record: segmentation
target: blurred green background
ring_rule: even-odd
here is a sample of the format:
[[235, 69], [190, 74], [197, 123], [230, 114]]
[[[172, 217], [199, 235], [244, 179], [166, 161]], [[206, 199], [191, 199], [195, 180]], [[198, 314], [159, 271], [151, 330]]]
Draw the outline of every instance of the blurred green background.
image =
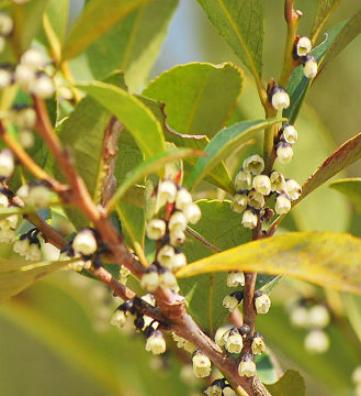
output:
[[[200, 395], [201, 385], [191, 381], [185, 369], [180, 376], [180, 362], [185, 357], [154, 359], [145, 353], [143, 340], [138, 336], [121, 333], [108, 325], [114, 305], [111, 295], [106, 289], [92, 281], [64, 271], [46, 279], [10, 301], [0, 308], [0, 396], [76, 396], [80, 395], [97, 396]], [[275, 352], [283, 369], [292, 367], [303, 372], [307, 382], [309, 395], [353, 395], [351, 372], [361, 361], [361, 304], [359, 299], [322, 292], [303, 283], [284, 280], [274, 290], [274, 306], [270, 315], [260, 321], [261, 330]], [[334, 145], [361, 131], [361, 36], [336, 58], [314, 83], [298, 124], [301, 136], [295, 162], [290, 172], [301, 181], [326, 157]], [[197, 61], [219, 63], [230, 60], [239, 62], [213, 29], [194, 0], [180, 0], [180, 5], [171, 24], [169, 34], [159, 58], [152, 72], [152, 77], [175, 64]], [[316, 356], [304, 351], [303, 342], [305, 333], [291, 326], [283, 301], [305, 295], [327, 300], [334, 313], [334, 320], [328, 331], [332, 340], [332, 348], [325, 354]], [[358, 216], [339, 193], [330, 190], [326, 187], [298, 208], [289, 227], [303, 229], [353, 230], [358, 235], [361, 221]], [[265, 29], [264, 78], [278, 77], [283, 51], [285, 29], [282, 0], [265, 0], [266, 12]], [[240, 114], [245, 117], [261, 116], [261, 110], [251, 84], [247, 83], [240, 101]], [[307, 36], [311, 28], [317, 0], [301, 0], [296, 3], [304, 14], [300, 31]], [[352, 16], [360, 7], [360, 0], [344, 0], [328, 25]], [[349, 170], [349, 174], [361, 176], [360, 167], [358, 163]], [[78, 12], [81, 2], [74, 1], [72, 18]]]

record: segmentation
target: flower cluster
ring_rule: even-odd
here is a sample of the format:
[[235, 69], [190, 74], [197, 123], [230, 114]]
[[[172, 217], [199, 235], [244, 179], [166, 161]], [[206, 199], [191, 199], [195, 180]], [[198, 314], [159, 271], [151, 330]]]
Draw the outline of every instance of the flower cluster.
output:
[[296, 327], [302, 328], [308, 331], [304, 341], [304, 345], [307, 350], [312, 353], [324, 353], [329, 349], [330, 343], [328, 335], [324, 330], [330, 323], [331, 319], [329, 311], [326, 306], [319, 304], [315, 304], [310, 300], [306, 299], [302, 299], [291, 304], [289, 308], [289, 314], [291, 323]]
[[303, 66], [303, 71], [306, 78], [311, 79], [315, 78], [318, 72], [318, 66], [317, 62], [315, 58], [311, 53], [312, 49], [312, 42], [307, 36], [303, 36], [298, 38], [295, 44], [293, 53], [294, 59], [300, 62]]
[[155, 260], [147, 269], [141, 280], [141, 285], [147, 290], [151, 292], [155, 291], [159, 286], [172, 289], [177, 291], [177, 282], [173, 273], [187, 264], [186, 255], [182, 252], [181, 247], [185, 241], [185, 232], [188, 224], [194, 224], [198, 222], [201, 216], [201, 212], [197, 204], [193, 203], [191, 194], [184, 188], [169, 180], [164, 180], [158, 184], [157, 199], [157, 206], [163, 215], [152, 219], [147, 223], [146, 234], [149, 239], [157, 241]]

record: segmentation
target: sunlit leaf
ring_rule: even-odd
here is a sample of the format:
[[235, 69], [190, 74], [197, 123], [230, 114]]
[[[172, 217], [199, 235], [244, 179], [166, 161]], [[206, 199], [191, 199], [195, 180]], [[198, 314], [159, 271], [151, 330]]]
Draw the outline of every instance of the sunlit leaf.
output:
[[346, 179], [340, 179], [335, 181], [330, 184], [330, 187], [346, 195], [350, 200], [353, 204], [356, 209], [361, 213], [361, 178], [348, 178]]
[[229, 0], [198, 0], [199, 4], [202, 6], [211, 22], [215, 27], [220, 35], [224, 37], [227, 42], [240, 59], [245, 63], [257, 80], [260, 78], [262, 66], [263, 32], [263, 0], [243, 0], [239, 1]]
[[361, 264], [359, 259], [361, 252], [361, 240], [348, 234], [326, 232], [322, 233], [304, 232], [296, 232], [277, 236], [270, 238], [251, 242], [197, 261], [181, 269], [176, 275], [181, 278], [208, 273], [242, 270], [290, 276], [312, 282], [324, 287], [361, 294]]
[[240, 146], [255, 137], [256, 132], [268, 126], [280, 122], [280, 120], [271, 119], [273, 120], [268, 120], [244, 121], [223, 129], [218, 132], [204, 149], [206, 156], [198, 159], [190, 175], [186, 178], [185, 183], [188, 187], [194, 188], [216, 165], [226, 158], [233, 152], [240, 148]]
[[170, 20], [178, 4], [178, 0], [150, 0], [137, 8], [125, 18], [119, 22], [111, 29], [88, 48], [86, 53], [90, 68], [93, 74], [96, 79], [102, 79], [115, 69], [119, 68], [124, 71], [127, 85], [133, 91], [138, 88], [142, 87], [157, 56], [162, 43], [165, 37]]
[[118, 118], [133, 136], [145, 157], [149, 158], [166, 148], [161, 125], [153, 114], [139, 99], [123, 90], [112, 85], [99, 82], [94, 82], [87, 84], [82, 84], [80, 88], [86, 92], [104, 107]]
[[84, 51], [87, 47], [110, 29], [118, 22], [124, 18], [137, 8], [147, 2], [147, 0], [115, 0], [110, 3], [106, 3], [102, 0], [94, 0], [87, 3], [83, 11], [72, 27], [65, 41], [63, 51], [63, 58], [66, 59], [72, 58]]

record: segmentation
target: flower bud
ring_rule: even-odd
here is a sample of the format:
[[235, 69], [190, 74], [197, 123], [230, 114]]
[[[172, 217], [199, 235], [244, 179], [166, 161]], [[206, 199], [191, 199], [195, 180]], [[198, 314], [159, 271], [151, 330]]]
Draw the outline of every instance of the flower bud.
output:
[[253, 175], [257, 175], [261, 173], [264, 169], [265, 168], [265, 164], [263, 159], [260, 155], [256, 154], [245, 159], [243, 163], [243, 167], [246, 172], [250, 172]]
[[227, 287], [231, 287], [229, 288], [236, 287], [243, 287], [245, 284], [245, 277], [243, 272], [229, 272], [227, 276]]
[[190, 193], [184, 188], [182, 188], [177, 192], [176, 197], [176, 201], [175, 201], [177, 209], [182, 210], [187, 206], [192, 203], [192, 197]]
[[280, 87], [275, 87], [272, 91], [271, 97], [271, 101], [272, 105], [276, 110], [281, 111], [288, 108], [290, 105], [290, 98], [287, 92], [284, 88]]
[[151, 219], [147, 224], [146, 229], [146, 233], [148, 238], [154, 240], [158, 240], [164, 237], [164, 236], [166, 232], [166, 224], [164, 220], [158, 219]]
[[232, 326], [230, 325], [226, 325], [217, 329], [214, 339], [216, 344], [220, 347], [223, 348], [225, 344], [225, 337], [228, 332], [228, 331], [232, 329]]
[[0, 153], [0, 178], [7, 178], [11, 176], [13, 172], [15, 167], [15, 163], [14, 158], [12, 152], [8, 149], [3, 149]]
[[271, 191], [271, 183], [269, 177], [265, 175], [257, 175], [253, 180], [253, 187], [256, 191], [257, 192], [265, 196], [269, 195]]
[[266, 345], [265, 345], [263, 337], [259, 336], [257, 336], [253, 338], [251, 346], [252, 352], [255, 355], [261, 354], [265, 352], [266, 350]]
[[8, 15], [2, 12], [0, 12], [0, 35], [5, 37], [11, 34], [14, 25], [13, 22], [12, 18]]
[[299, 57], [303, 57], [307, 55], [311, 52], [312, 48], [312, 44], [311, 40], [307, 37], [304, 36], [299, 38], [296, 44], [296, 55]]
[[201, 211], [198, 205], [194, 203], [190, 203], [192, 204], [187, 205], [183, 210], [184, 215], [188, 223], [195, 224], [200, 220], [201, 216]]
[[13, 251], [21, 256], [25, 256], [30, 246], [30, 243], [28, 239], [26, 238], [24, 239], [20, 239], [15, 242], [13, 246]]
[[29, 66], [20, 64], [16, 66], [15, 73], [15, 80], [18, 85], [27, 92], [29, 90], [31, 85], [34, 81], [36, 77], [36, 73], [35, 73], [34, 69]]
[[185, 230], [187, 226], [187, 220], [185, 216], [182, 212], [178, 211], [171, 216], [171, 217], [169, 221], [169, 228], [171, 232], [176, 231], [185, 231]]
[[51, 192], [46, 186], [42, 185], [36, 185], [30, 187], [28, 196], [26, 200], [26, 203], [30, 206], [32, 206], [38, 208], [46, 208], [48, 207], [51, 200], [52, 193]]
[[234, 183], [236, 191], [248, 190], [249, 189], [252, 187], [252, 176], [250, 172], [241, 170], [237, 175], [236, 175]]
[[174, 203], [175, 201], [176, 196], [177, 192], [177, 188], [173, 181], [167, 180], [166, 180], [159, 183], [158, 190], [158, 201], [159, 207], [161, 207], [167, 203]]
[[241, 335], [239, 333], [237, 329], [231, 329], [225, 336], [225, 349], [230, 353], [235, 353], [239, 354], [242, 351], [243, 347], [243, 339]]
[[330, 314], [328, 310], [325, 306], [321, 305], [314, 305], [309, 311], [309, 323], [311, 327], [318, 328], [320, 329], [325, 327], [329, 325], [330, 321]]
[[87, 256], [94, 254], [98, 248], [96, 239], [93, 232], [89, 229], [84, 229], [78, 233], [75, 237], [72, 243], [72, 247], [73, 247], [75, 253]]
[[309, 79], [313, 79], [317, 76], [318, 70], [318, 65], [316, 59], [312, 56], [308, 56], [306, 59], [306, 60], [303, 65], [303, 68], [304, 76]]
[[222, 396], [224, 395], [223, 390], [225, 386], [225, 381], [221, 379], [215, 381], [206, 389], [204, 393], [208, 396]]
[[39, 244], [37, 243], [30, 243], [29, 249], [25, 255], [25, 259], [31, 261], [40, 261], [42, 257], [42, 256]]
[[31, 107], [27, 107], [17, 110], [16, 109], [13, 113], [12, 119], [15, 125], [20, 129], [33, 129], [36, 123], [37, 117], [35, 110]]
[[258, 223], [258, 219], [257, 215], [250, 210], [246, 210], [243, 214], [242, 220], [242, 224], [245, 228], [252, 229], [256, 228]]
[[251, 377], [255, 376], [257, 371], [256, 366], [256, 365], [252, 360], [251, 358], [247, 358], [240, 361], [238, 368], [238, 374], [241, 376], [247, 377]]
[[241, 292], [235, 292], [233, 293], [225, 296], [223, 300], [223, 306], [231, 312], [233, 312], [237, 307], [241, 301], [243, 297], [243, 293]]
[[271, 305], [271, 301], [268, 295], [266, 294], [261, 294], [261, 295], [255, 298], [255, 304], [256, 312], [259, 314], [266, 314], [269, 312]]
[[164, 287], [162, 288], [167, 288], [175, 290], [179, 289], [178, 288], [178, 286], [176, 278], [173, 273], [169, 271], [166, 271], [159, 275], [159, 280], [160, 286]]
[[247, 195], [243, 194], [235, 194], [233, 198], [232, 205], [232, 210], [237, 213], [243, 213], [244, 211], [247, 207], [248, 203], [248, 199]]
[[171, 268], [172, 266], [172, 260], [175, 254], [174, 248], [172, 246], [168, 245], [164, 245], [159, 251], [157, 257], [158, 262], [163, 266], [167, 268]]
[[187, 259], [184, 253], [177, 253], [172, 257], [171, 269], [176, 272], [178, 270], [183, 267], [187, 264]]
[[198, 378], [203, 378], [208, 377], [211, 373], [211, 362], [209, 358], [203, 353], [200, 351], [196, 351], [193, 356], [192, 359], [193, 367], [193, 371], [194, 375]]
[[303, 306], [297, 306], [293, 308], [292, 309], [290, 313], [290, 320], [293, 325], [297, 327], [306, 328], [308, 327], [310, 322], [309, 317], [309, 312], [307, 308]]
[[292, 146], [288, 143], [280, 143], [277, 147], [276, 154], [278, 161], [282, 164], [287, 164], [292, 161], [293, 155], [293, 151]]
[[179, 231], [177, 230], [170, 233], [170, 242], [173, 246], [177, 246], [182, 245], [185, 241], [185, 234], [183, 231]]
[[276, 200], [275, 209], [276, 213], [280, 215], [287, 214], [291, 209], [291, 201], [286, 197], [282, 195], [279, 195]]
[[296, 129], [293, 125], [287, 125], [283, 127], [283, 129], [282, 136], [286, 143], [293, 144], [295, 144], [298, 138], [298, 133]]
[[13, 74], [10, 69], [4, 68], [0, 68], [0, 89], [3, 89], [11, 85], [13, 81]]
[[294, 180], [292, 179], [290, 179], [286, 181], [286, 192], [292, 201], [296, 200], [300, 197], [302, 193], [302, 189], [300, 185]]
[[270, 176], [271, 186], [272, 191], [280, 193], [284, 191], [286, 186], [285, 180], [283, 175], [279, 172], [277, 171], [273, 171]]
[[121, 310], [116, 310], [111, 318], [110, 323], [111, 325], [119, 328], [123, 328], [127, 321], [127, 318], [125, 312]]
[[154, 292], [159, 286], [160, 282], [158, 272], [152, 267], [147, 270], [147, 272], [143, 274], [142, 278], [140, 283], [143, 288], [150, 292]]
[[5, 194], [1, 193], [0, 194], [0, 208], [7, 208], [9, 205], [9, 200], [7, 196]]
[[22, 56], [20, 62], [23, 65], [25, 65], [37, 70], [45, 67], [47, 63], [47, 60], [44, 54], [40, 50], [33, 48], [29, 48]]
[[54, 95], [55, 91], [55, 87], [53, 82], [51, 78], [47, 75], [43, 73], [41, 73], [32, 83], [30, 87], [31, 92], [36, 96], [43, 99], [48, 99]]
[[22, 147], [26, 149], [33, 147], [35, 140], [34, 136], [32, 132], [28, 130], [21, 130], [19, 134], [19, 141]]
[[264, 207], [265, 203], [265, 199], [263, 195], [260, 193], [256, 191], [253, 190], [249, 192], [248, 197], [248, 205], [256, 209], [260, 209]]
[[147, 338], [145, 349], [147, 351], [157, 355], [165, 353], [166, 349], [166, 343], [162, 333], [160, 331], [156, 330]]
[[322, 353], [326, 352], [329, 348], [330, 344], [330, 341], [328, 336], [324, 331], [318, 330], [312, 330], [306, 337], [304, 343], [304, 345], [307, 350], [312, 353]]

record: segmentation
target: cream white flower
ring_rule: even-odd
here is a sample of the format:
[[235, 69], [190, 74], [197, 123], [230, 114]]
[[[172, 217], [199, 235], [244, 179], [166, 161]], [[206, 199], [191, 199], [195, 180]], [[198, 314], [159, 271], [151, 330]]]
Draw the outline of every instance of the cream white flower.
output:
[[185, 237], [186, 239], [185, 233], [182, 231], [176, 230], [170, 233], [170, 242], [173, 246], [177, 246], [182, 245], [185, 241]]
[[75, 253], [80, 254], [87, 256], [94, 254], [98, 248], [96, 239], [93, 232], [92, 231], [88, 229], [83, 229], [85, 230], [80, 231], [75, 237], [72, 243], [72, 247], [73, 247]]
[[285, 141], [290, 144], [295, 144], [298, 138], [298, 133], [296, 129], [293, 125], [288, 125], [284, 127], [283, 130], [282, 134]]
[[26, 200], [26, 203], [31, 206], [38, 208], [47, 208], [49, 205], [51, 201], [52, 195], [51, 191], [45, 186], [43, 185], [35, 185], [37, 186], [32, 186], [30, 187], [28, 196]]
[[255, 355], [261, 354], [265, 352], [266, 350], [266, 348], [263, 337], [257, 336], [253, 338], [251, 346], [252, 352]]
[[284, 191], [286, 187], [285, 179], [283, 175], [279, 172], [277, 171], [273, 171], [270, 176], [271, 186], [272, 191], [280, 193]]
[[206, 355], [199, 351], [198, 351], [196, 352], [195, 352], [192, 358], [193, 368], [194, 375], [198, 378], [203, 378], [208, 377], [211, 373], [211, 362], [209, 358]]
[[243, 347], [243, 338], [239, 333], [237, 329], [231, 329], [225, 336], [225, 349], [230, 353], [235, 353], [239, 354], [242, 351]]
[[280, 143], [277, 148], [276, 152], [277, 160], [282, 164], [286, 164], [290, 163], [293, 157], [293, 150], [291, 145], [287, 143]]
[[36, 74], [33, 68], [27, 65], [20, 64], [16, 66], [15, 73], [15, 80], [18, 85], [27, 92], [29, 90], [36, 77]]
[[0, 89], [3, 89], [11, 85], [13, 80], [13, 73], [9, 70], [5, 68], [0, 68]]
[[201, 211], [198, 205], [194, 203], [190, 203], [192, 204], [187, 205], [183, 210], [184, 215], [188, 223], [195, 224], [200, 220], [201, 216]]
[[312, 48], [312, 44], [311, 40], [307, 37], [303, 36], [304, 37], [300, 37], [296, 45], [296, 52], [297, 56], [302, 57], [306, 56], [307, 55], [311, 52]]
[[319, 328], [320, 329], [325, 327], [329, 325], [330, 321], [330, 314], [328, 310], [325, 306], [321, 305], [316, 305], [309, 309], [309, 325], [315, 328]]
[[0, 12], [0, 35], [3, 36], [7, 36], [12, 32], [14, 24], [12, 18], [8, 15], [6, 13]]
[[312, 330], [306, 337], [304, 343], [305, 348], [310, 352], [313, 353], [317, 353], [317, 354], [326, 352], [329, 348], [330, 344], [330, 341], [328, 336], [324, 331], [318, 330]]
[[258, 314], [266, 314], [269, 312], [271, 305], [271, 301], [268, 295], [266, 294], [261, 294], [261, 295], [255, 298], [255, 307]]
[[237, 173], [234, 183], [236, 191], [248, 190], [249, 189], [252, 187], [252, 175], [249, 171], [245, 171], [241, 170], [241, 171]]
[[309, 310], [305, 307], [301, 306], [297, 306], [293, 308], [292, 309], [290, 313], [290, 320], [293, 325], [298, 327], [305, 328], [309, 327], [310, 319], [309, 314]]
[[232, 210], [237, 213], [243, 213], [244, 211], [247, 207], [248, 203], [248, 199], [247, 195], [243, 194], [235, 194], [233, 198], [232, 205]]
[[192, 203], [192, 197], [188, 190], [184, 188], [182, 188], [177, 192], [176, 197], [176, 201], [175, 201], [177, 209], [182, 210], [187, 206]]
[[229, 272], [227, 276], [227, 282], [226, 280], [227, 286], [227, 287], [231, 287], [229, 288], [244, 286], [245, 284], [245, 277], [243, 272]]
[[41, 74], [41, 75], [36, 77], [36, 79], [32, 82], [30, 86], [30, 90], [32, 93], [40, 98], [44, 99], [48, 99], [52, 97], [53, 96], [55, 92], [55, 88], [54, 84], [52, 80], [49, 76], [45, 74]]
[[34, 134], [31, 131], [27, 130], [21, 130], [19, 133], [19, 141], [22, 147], [26, 149], [32, 148], [35, 142]]
[[238, 369], [238, 373], [240, 376], [251, 377], [255, 376], [257, 371], [256, 366], [256, 364], [250, 359], [246, 359], [248, 360], [242, 360], [239, 364]]
[[245, 159], [243, 163], [243, 167], [246, 172], [250, 172], [253, 175], [257, 175], [261, 173], [264, 169], [265, 168], [265, 164], [263, 159], [260, 155], [256, 154]]
[[165, 353], [166, 349], [166, 343], [164, 338], [161, 332], [156, 330], [147, 338], [146, 345], [145, 347], [146, 351], [150, 352], [156, 355], [162, 354]]
[[183, 267], [187, 264], [187, 259], [184, 253], [176, 253], [172, 259], [171, 268], [174, 271], [176, 271]]
[[246, 210], [243, 214], [242, 221], [242, 225], [246, 228], [250, 229], [254, 229], [257, 226], [258, 222], [258, 218], [256, 214], [255, 214], [250, 210]]
[[214, 339], [216, 344], [220, 347], [224, 347], [225, 343], [225, 337], [229, 330], [233, 328], [232, 327], [231, 325], [226, 325], [217, 329]]
[[171, 217], [169, 221], [169, 228], [171, 232], [176, 231], [185, 231], [185, 230], [187, 226], [187, 220], [185, 216], [182, 212], [178, 211], [171, 216]]
[[282, 195], [279, 195], [276, 200], [275, 209], [276, 213], [280, 215], [287, 214], [291, 209], [291, 201], [286, 197]]
[[303, 70], [305, 77], [309, 79], [313, 79], [317, 76], [318, 70], [318, 65], [316, 60], [313, 56], [309, 56], [305, 62], [303, 66]]
[[235, 294], [231, 294], [233, 295], [226, 295], [223, 300], [223, 306], [231, 312], [232, 312], [236, 309], [240, 302], [240, 300], [236, 297], [239, 297]]
[[169, 271], [166, 271], [159, 275], [159, 285], [165, 288], [169, 288], [174, 290], [178, 290], [178, 286], [176, 278], [173, 273]]
[[155, 271], [150, 271], [143, 274], [143, 275], [140, 283], [143, 288], [150, 292], [154, 292], [159, 286], [160, 282], [158, 273]]
[[14, 156], [13, 156], [12, 152], [8, 149], [3, 149], [0, 153], [0, 177], [7, 178], [11, 176], [14, 170], [15, 166]]
[[249, 192], [248, 197], [248, 205], [256, 209], [260, 209], [264, 207], [265, 203], [265, 200], [264, 195], [256, 191], [253, 190]]
[[158, 190], [158, 203], [159, 207], [161, 207], [167, 203], [174, 203], [176, 198], [177, 190], [175, 183], [169, 180], [166, 180], [159, 183]]
[[276, 87], [273, 91], [271, 98], [271, 102], [273, 107], [277, 110], [280, 111], [286, 109], [290, 106], [290, 98], [286, 90], [280, 87]]
[[300, 197], [302, 193], [302, 189], [300, 185], [294, 180], [292, 179], [290, 179], [286, 181], [286, 192], [292, 201], [296, 200]]
[[110, 322], [111, 325], [119, 328], [123, 328], [127, 321], [127, 318], [125, 312], [121, 310], [116, 310], [112, 316]]
[[166, 224], [164, 220], [160, 219], [151, 219], [147, 224], [146, 229], [146, 233], [148, 238], [154, 240], [158, 240], [164, 237], [164, 236], [166, 232]]
[[271, 191], [271, 182], [268, 176], [264, 175], [257, 175], [253, 180], [253, 188], [259, 193], [265, 196], [269, 195]]
[[172, 268], [173, 263], [172, 260], [175, 254], [175, 252], [174, 248], [170, 245], [164, 245], [159, 251], [157, 255], [157, 259], [159, 263], [163, 266], [167, 268]]
[[24, 53], [21, 58], [20, 63], [23, 65], [25, 65], [37, 70], [45, 67], [47, 63], [47, 61], [46, 57], [43, 52], [35, 48], [31, 48], [24, 52]]

